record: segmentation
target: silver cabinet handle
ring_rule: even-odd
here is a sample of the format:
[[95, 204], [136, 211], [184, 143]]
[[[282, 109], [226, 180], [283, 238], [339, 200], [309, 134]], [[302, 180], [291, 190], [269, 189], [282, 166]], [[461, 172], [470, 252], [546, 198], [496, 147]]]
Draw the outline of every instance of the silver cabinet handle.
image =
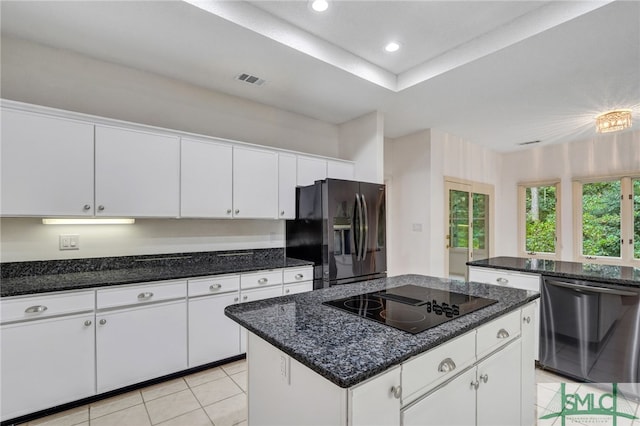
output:
[[302, 274], [296, 274], [294, 278], [297, 280], [300, 280], [304, 278], [304, 275]]
[[210, 291], [214, 291], [218, 290], [222, 288], [222, 285], [218, 283], [210, 286], [209, 289]]
[[497, 332], [497, 336], [496, 337], [500, 339], [508, 338], [510, 335], [507, 330], [503, 329], [501, 329]]
[[143, 292], [138, 295], [137, 298], [141, 300], [147, 300], [153, 297], [155, 293], [151, 292]]
[[290, 293], [290, 289], [285, 289], [285, 294], [289, 294]]
[[35, 306], [31, 306], [25, 309], [25, 313], [40, 313], [45, 311], [48, 309], [47, 306], [41, 305], [33, 305]]
[[234, 302], [238, 302], [239, 300], [238, 296], [237, 298], [236, 296], [234, 299]]
[[286, 213], [285, 212], [283, 209], [280, 213], [281, 217], [282, 216]]
[[98, 208], [99, 211], [104, 211], [105, 209], [104, 205], [99, 205]]
[[236, 209], [235, 212], [235, 214], [239, 214], [240, 210], [238, 209]]
[[260, 284], [264, 284], [268, 282], [268, 279], [266, 278], [262, 278], [257, 281], [259, 285]]
[[390, 393], [397, 399], [399, 399], [400, 398], [402, 394], [402, 390], [401, 386], [392, 386], [390, 390]]
[[246, 300], [248, 299], [248, 296], [244, 295], [246, 296], [242, 296], [244, 297], [241, 299]]
[[85, 204], [83, 207], [83, 210], [87, 211], [90, 210], [91, 206], [89, 204]]
[[443, 373], [447, 373], [454, 370], [456, 366], [455, 362], [450, 358], [446, 358], [440, 363], [438, 367], [438, 371]]
[[487, 383], [488, 381], [488, 374], [484, 374], [480, 376], [480, 380], [484, 383]]
[[476, 380], [470, 383], [471, 388], [475, 389], [476, 390], [478, 389], [480, 384], [479, 381]]
[[106, 319], [101, 319], [100, 321], [99, 319], [99, 324], [101, 325], [105, 325], [107, 323]]
[[227, 209], [226, 213], [229, 214], [231, 214], [232, 210], [233, 209]]
[[500, 284], [508, 284], [509, 282], [509, 280], [505, 278], [500, 277], [496, 279], [496, 282]]
[[523, 322], [528, 324], [532, 321], [531, 320], [530, 316], [526, 316], [528, 317], [523, 317]]
[[87, 327], [92, 325], [92, 321], [90, 320], [86, 320], [84, 323], [85, 327], [86, 325]]

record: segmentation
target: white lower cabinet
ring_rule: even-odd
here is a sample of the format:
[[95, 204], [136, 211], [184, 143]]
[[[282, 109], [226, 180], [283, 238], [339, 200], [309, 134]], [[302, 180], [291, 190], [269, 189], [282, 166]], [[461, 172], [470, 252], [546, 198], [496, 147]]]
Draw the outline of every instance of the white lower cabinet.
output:
[[352, 426], [388, 426], [400, 424], [401, 392], [401, 367], [395, 367], [369, 380], [350, 389], [348, 395], [348, 406], [352, 407], [349, 413], [350, 417], [348, 424]]
[[94, 313], [83, 314], [5, 325], [0, 328], [1, 350], [1, 420], [5, 420], [76, 400], [94, 394], [95, 390], [94, 334]]

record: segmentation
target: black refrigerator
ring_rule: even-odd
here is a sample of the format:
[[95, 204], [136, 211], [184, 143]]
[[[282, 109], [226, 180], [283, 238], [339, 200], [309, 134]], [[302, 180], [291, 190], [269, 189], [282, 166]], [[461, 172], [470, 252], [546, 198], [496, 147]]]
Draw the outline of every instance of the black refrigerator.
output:
[[386, 242], [385, 185], [379, 184], [333, 179], [326, 179], [309, 186], [296, 188], [296, 219], [286, 221], [286, 257], [310, 261], [314, 263], [314, 289], [377, 278], [386, 277]]

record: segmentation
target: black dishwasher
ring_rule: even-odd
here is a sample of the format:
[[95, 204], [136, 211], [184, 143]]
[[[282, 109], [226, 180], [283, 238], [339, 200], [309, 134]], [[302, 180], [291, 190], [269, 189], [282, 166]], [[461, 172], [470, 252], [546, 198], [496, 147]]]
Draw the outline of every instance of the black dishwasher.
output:
[[593, 282], [544, 277], [541, 291], [540, 352], [540, 364], [544, 367], [581, 381], [600, 383], [635, 383], [636, 392], [640, 381], [640, 288], [611, 285]]

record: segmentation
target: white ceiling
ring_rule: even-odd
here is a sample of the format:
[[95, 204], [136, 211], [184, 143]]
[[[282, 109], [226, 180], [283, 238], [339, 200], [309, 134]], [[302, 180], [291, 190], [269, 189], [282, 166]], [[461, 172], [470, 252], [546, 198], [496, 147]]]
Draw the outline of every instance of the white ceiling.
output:
[[[334, 1], [324, 15], [310, 10], [306, 1], [19, 1], [1, 0], [1, 34], [82, 53], [103, 60], [145, 70], [337, 124], [376, 110], [384, 114], [385, 136], [393, 138], [428, 128], [437, 128], [499, 151], [519, 149], [518, 143], [537, 140], [547, 143], [559, 143], [594, 135], [593, 117], [606, 109], [622, 107], [633, 108], [636, 123], [640, 109], [640, 2], [634, 0], [602, 1]], [[267, 81], [259, 88], [233, 79], [239, 73], [250, 73]], [[391, 55], [383, 51], [384, 44], [392, 38], [401, 44], [401, 50]]]

